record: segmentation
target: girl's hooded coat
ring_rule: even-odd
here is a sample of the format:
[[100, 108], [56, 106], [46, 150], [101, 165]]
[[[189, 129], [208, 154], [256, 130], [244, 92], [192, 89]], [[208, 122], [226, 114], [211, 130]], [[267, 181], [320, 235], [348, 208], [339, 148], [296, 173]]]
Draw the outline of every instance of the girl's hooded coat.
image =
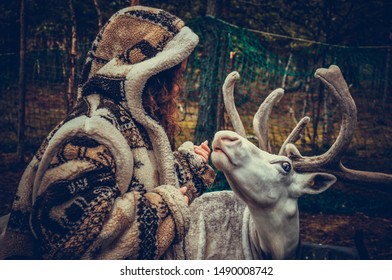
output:
[[142, 104], [142, 93], [147, 80], [153, 75], [179, 64], [188, 57], [198, 43], [198, 37], [178, 18], [162, 10], [138, 6], [122, 9], [113, 15], [97, 36], [87, 57], [78, 91], [78, 100], [73, 110], [48, 136], [24, 172], [17, 191], [7, 229], [0, 246], [0, 258], [89, 259], [137, 259], [184, 258], [183, 239], [189, 225], [189, 209], [178, 187], [188, 186], [187, 194], [191, 201], [212, 184], [215, 175], [211, 167], [203, 163], [202, 158], [194, 153], [192, 143], [186, 142], [173, 154], [165, 131], [158, 121], [147, 114]]

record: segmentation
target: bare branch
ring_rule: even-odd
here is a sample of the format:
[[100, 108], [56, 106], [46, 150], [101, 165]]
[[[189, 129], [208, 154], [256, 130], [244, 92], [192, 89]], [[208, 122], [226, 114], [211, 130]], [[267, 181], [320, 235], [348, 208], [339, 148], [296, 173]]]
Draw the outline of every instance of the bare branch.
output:
[[100, 7], [99, 1], [97, 0], [93, 0], [95, 8], [97, 13], [98, 23], [98, 30], [100, 30], [102, 26], [103, 19], [102, 18], [102, 11]]

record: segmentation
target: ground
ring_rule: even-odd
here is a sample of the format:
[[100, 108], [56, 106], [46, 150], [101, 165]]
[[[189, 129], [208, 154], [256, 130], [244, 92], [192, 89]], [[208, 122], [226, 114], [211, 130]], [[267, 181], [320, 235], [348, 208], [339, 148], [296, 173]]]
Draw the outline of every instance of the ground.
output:
[[[359, 187], [341, 183], [334, 186], [323, 195], [307, 197], [303, 198], [300, 202], [300, 214], [301, 236], [302, 240], [318, 244], [341, 246], [356, 247], [355, 236], [359, 237], [359, 242], [364, 244], [370, 259], [392, 259], [392, 195], [391, 190], [385, 189], [378, 189], [366, 187]], [[13, 163], [15, 159], [13, 154], [2, 154], [2, 164], [0, 167], [0, 199], [1, 203], [0, 208], [0, 216], [7, 213], [11, 207], [13, 196], [22, 173], [25, 167], [19, 167]]]
[[355, 242], [355, 235], [357, 231], [362, 231], [363, 235], [363, 241], [368, 253], [370, 259], [392, 259], [392, 218], [371, 217], [362, 213], [358, 213], [354, 215], [337, 215], [315, 214], [301, 213], [301, 232], [302, 240], [314, 243], [352, 247], [356, 247]]

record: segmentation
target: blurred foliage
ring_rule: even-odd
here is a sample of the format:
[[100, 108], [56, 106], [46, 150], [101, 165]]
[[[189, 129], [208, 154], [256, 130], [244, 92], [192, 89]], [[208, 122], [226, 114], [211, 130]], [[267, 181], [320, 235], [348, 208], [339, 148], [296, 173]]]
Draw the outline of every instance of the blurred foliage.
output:
[[[392, 12], [392, 2], [381, 0], [322, 0], [302, 1], [280, 0], [215, 0], [218, 4], [219, 8], [216, 16], [225, 21], [242, 27], [323, 42], [330, 44], [365, 45], [390, 45], [390, 39]], [[60, 43], [70, 36], [70, 26], [71, 22], [68, 1], [58, 0], [27, 0], [27, 17], [30, 46], [35, 45], [55, 42]], [[0, 52], [18, 50], [19, 37], [19, 1], [0, 1], [1, 12], [0, 17]], [[177, 15], [186, 21], [205, 15], [207, 2], [213, 0], [183, 1], [173, 1], [141, 0], [139, 4], [164, 9]], [[97, 13], [93, 0], [73, 0], [76, 16], [79, 38], [92, 40], [97, 32]], [[129, 5], [130, 1], [120, 0], [98, 0], [104, 22], [116, 11]], [[281, 41], [282, 44], [291, 44], [291, 48], [307, 43], [287, 41]]]
[[333, 186], [330, 189], [318, 195], [305, 195], [298, 200], [299, 208], [301, 212], [316, 214], [322, 213], [323, 214], [344, 214], [351, 215], [360, 212], [370, 216], [375, 216], [392, 217], [391, 199], [384, 196], [374, 196], [374, 197], [362, 194], [350, 195]]

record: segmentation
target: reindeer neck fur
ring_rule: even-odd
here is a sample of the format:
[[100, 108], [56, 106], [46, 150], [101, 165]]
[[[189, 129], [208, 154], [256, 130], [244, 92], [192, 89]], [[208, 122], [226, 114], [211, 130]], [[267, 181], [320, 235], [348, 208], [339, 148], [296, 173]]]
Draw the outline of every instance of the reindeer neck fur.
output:
[[252, 251], [256, 251], [259, 257], [274, 259], [295, 259], [297, 254], [299, 242], [299, 215], [297, 203], [293, 203], [292, 208], [288, 210], [287, 206], [283, 207], [276, 207], [273, 209], [262, 209], [248, 205], [250, 216], [248, 221], [250, 245], [253, 246]]

